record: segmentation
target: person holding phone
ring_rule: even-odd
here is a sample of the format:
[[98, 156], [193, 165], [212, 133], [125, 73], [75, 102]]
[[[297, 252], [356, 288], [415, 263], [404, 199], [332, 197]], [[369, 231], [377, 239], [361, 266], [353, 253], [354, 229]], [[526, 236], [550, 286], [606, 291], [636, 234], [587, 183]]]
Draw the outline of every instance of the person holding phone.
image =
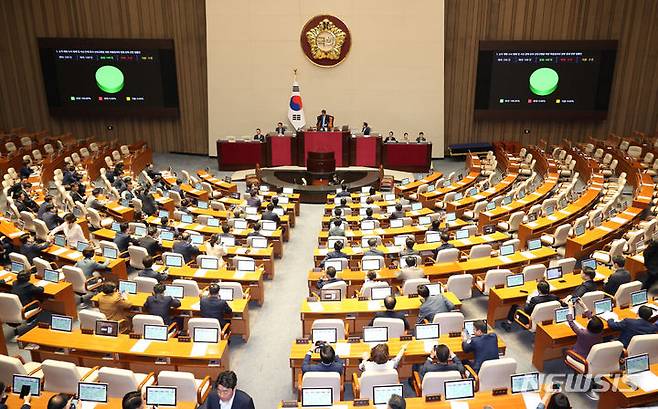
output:
[[[601, 342], [603, 338], [603, 321], [597, 316], [593, 316], [584, 303], [580, 298], [572, 297], [567, 303], [570, 312], [567, 316], [567, 322], [577, 336], [576, 344], [573, 346], [572, 351], [583, 357], [587, 357], [592, 347], [593, 346]], [[574, 321], [574, 303], [578, 303], [582, 307], [584, 312], [583, 315], [587, 318], [589, 318], [586, 329]]]
[[[571, 407], [568, 397], [559, 390], [559, 385], [552, 385], [554, 390], [552, 392], [548, 392], [543, 396], [542, 401], [537, 405], [536, 409], [570, 409]], [[556, 390], [555, 386], [558, 386]]]

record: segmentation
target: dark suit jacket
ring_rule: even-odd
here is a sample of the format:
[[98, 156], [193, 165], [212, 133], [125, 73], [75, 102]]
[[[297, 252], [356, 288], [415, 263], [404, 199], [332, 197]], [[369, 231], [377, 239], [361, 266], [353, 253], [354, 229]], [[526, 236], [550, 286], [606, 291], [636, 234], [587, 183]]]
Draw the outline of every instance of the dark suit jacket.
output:
[[610, 275], [608, 279], [607, 283], [605, 283], [603, 289], [606, 293], [614, 296], [619, 287], [623, 284], [630, 282], [631, 278], [630, 273], [626, 269], [620, 268]]
[[84, 203], [86, 202], [86, 198], [80, 193], [76, 191], [71, 191], [73, 192], [70, 192], [71, 197], [74, 202], [79, 202]]
[[272, 211], [267, 211], [263, 213], [261, 217], [261, 220], [267, 220], [274, 221], [278, 224], [280, 222], [280, 218], [278, 214], [277, 214]]
[[148, 314], [155, 315], [162, 317], [163, 321], [168, 325], [172, 322], [170, 315], [170, 310], [180, 307], [181, 303], [179, 300], [170, 296], [158, 296], [151, 295], [147, 299], [144, 305], [144, 309]]
[[451, 362], [453, 363], [441, 363], [439, 362], [435, 363], [429, 360], [430, 359], [426, 360], [418, 371], [421, 378], [422, 379], [426, 373], [431, 372], [438, 372], [451, 371], [456, 370], [463, 374], [466, 371], [460, 359], [456, 355]]
[[26, 257], [31, 264], [34, 258], [40, 256], [42, 250], [44, 250], [51, 246], [47, 243], [38, 244], [34, 243], [28, 243], [20, 245], [20, 253], [26, 256]]
[[147, 268], [149, 269], [140, 270], [138, 274], [141, 277], [154, 278], [159, 282], [166, 280], [167, 276], [169, 276], [165, 273], [162, 273], [155, 271], [151, 268]]
[[38, 211], [37, 212], [37, 218], [43, 220], [42, 217], [46, 210], [45, 208], [48, 203], [44, 201], [39, 207]]
[[388, 310], [384, 311], [380, 311], [375, 314], [373, 318], [368, 325], [371, 326], [373, 325], [376, 318], [395, 318], [400, 319], [404, 322], [404, 326], [405, 330], [409, 330], [409, 325], [407, 320], [403, 311], [391, 311]]
[[597, 285], [594, 281], [590, 280], [586, 280], [588, 281], [585, 281], [574, 290], [573, 295], [573, 296], [577, 297], [581, 297], [586, 293], [592, 291], [594, 291], [598, 289]]
[[144, 236], [138, 240], [138, 245], [146, 249], [150, 256], [154, 256], [160, 253], [163, 249], [159, 242], [153, 238], [149, 236]]
[[226, 314], [231, 314], [232, 310], [226, 301], [213, 296], [209, 296], [205, 297], [202, 297], [200, 301], [200, 313], [203, 318], [214, 318], [219, 320], [222, 327], [223, 328], [228, 321], [225, 317]]
[[153, 198], [150, 194], [146, 194], [141, 197], [142, 203], [142, 210], [145, 214], [150, 215], [154, 215], [157, 211], [157, 205], [154, 199]]
[[182, 255], [185, 261], [185, 263], [189, 263], [191, 261], [200, 253], [199, 249], [190, 243], [183, 241], [175, 241], [172, 250], [174, 252]]
[[302, 373], [311, 372], [336, 372], [343, 375], [344, 363], [340, 358], [336, 357], [335, 361], [328, 365], [321, 362], [317, 364], [311, 364], [311, 354], [307, 353], [302, 364]]
[[[255, 407], [252, 398], [246, 393], [236, 388], [234, 393], [235, 393], [231, 409], [255, 409]], [[220, 409], [220, 403], [219, 396], [214, 388], [209, 394], [206, 403], [206, 409]]]
[[264, 142], [265, 140], [265, 135], [261, 134], [262, 135], [254, 135], [253, 139], [256, 140], [261, 141], [259, 142]]
[[279, 134], [284, 134], [286, 129], [285, 127], [277, 127], [275, 130], [276, 133]]
[[16, 294], [18, 296], [21, 303], [24, 306], [35, 300], [37, 296], [43, 294], [44, 289], [29, 282], [25, 283], [19, 283], [15, 282], [10, 291], [12, 294]]
[[470, 342], [464, 341], [462, 343], [463, 351], [467, 353], [472, 351], [474, 354], [474, 361], [472, 367], [478, 373], [483, 362], [493, 359], [499, 359], [498, 350], [498, 342], [497, 335], [493, 333], [488, 333], [481, 336], [471, 338]]
[[[324, 123], [325, 121], [325, 127], [328, 128], [333, 128], [334, 118], [332, 115], [327, 114], [326, 113]], [[323, 127], [322, 124], [322, 115], [318, 115], [320, 116], [317, 116], [317, 121], [316, 126], [318, 129]]]
[[51, 211], [46, 211], [48, 212], [44, 212], [41, 218], [44, 222], [50, 231], [51, 230], [52, 230], [64, 222], [64, 220], [55, 213]]
[[120, 233], [117, 233], [113, 241], [117, 246], [120, 252], [126, 252], [130, 244], [134, 242], [130, 235], [123, 233], [118, 232]]
[[617, 322], [613, 320], [608, 320], [608, 324], [611, 329], [621, 331], [621, 333], [618, 339], [626, 348], [634, 335], [655, 334], [658, 330], [658, 325], [642, 319], [635, 319], [627, 318]]
[[554, 301], [558, 301], [561, 299], [557, 295], [553, 294], [549, 294], [545, 295], [540, 295], [532, 297], [529, 302], [525, 306], [523, 310], [526, 314], [530, 315], [538, 304], [548, 302]]
[[362, 128], [362, 131], [363, 135], [370, 135], [371, 131], [371, 128], [370, 127], [369, 127]]

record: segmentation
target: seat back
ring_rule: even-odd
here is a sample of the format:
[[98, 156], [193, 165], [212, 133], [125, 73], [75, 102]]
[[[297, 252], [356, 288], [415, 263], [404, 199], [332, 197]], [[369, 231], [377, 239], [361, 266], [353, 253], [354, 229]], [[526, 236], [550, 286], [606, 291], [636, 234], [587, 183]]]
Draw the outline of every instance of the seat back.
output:
[[360, 293], [361, 291], [361, 296], [370, 299], [371, 297], [372, 292], [372, 288], [378, 288], [389, 287], [389, 283], [388, 283], [384, 281], [366, 281], [361, 288]]
[[638, 291], [642, 289], [642, 282], [638, 281], [634, 281], [627, 283], [623, 284], [619, 287], [614, 295], [615, 301], [616, 306], [628, 306], [631, 301], [630, 297], [632, 292]]
[[535, 281], [543, 277], [546, 271], [546, 266], [542, 264], [535, 264], [524, 267], [522, 272], [524, 276], [524, 281]]
[[172, 281], [172, 285], [178, 285], [184, 288], [183, 293], [185, 297], [191, 296], [192, 297], [199, 297], [201, 292], [197, 282], [193, 280], [187, 279], [175, 279]]
[[31, 270], [32, 266], [26, 256], [20, 253], [13, 252], [9, 254], [9, 258], [11, 262], [15, 262], [23, 264], [26, 270]]
[[444, 394], [444, 383], [447, 381], [458, 380], [462, 379], [459, 371], [453, 370], [454, 371], [438, 372], [429, 372], [424, 375], [422, 382], [422, 396], [440, 394]]
[[619, 370], [619, 358], [623, 351], [623, 344], [619, 341], [613, 341], [596, 344], [592, 347], [587, 357], [588, 367], [588, 374], [595, 375], [606, 375]]
[[52, 359], [47, 359], [42, 362], [41, 369], [43, 373], [43, 387], [45, 391], [56, 392], [58, 393], [77, 394], [77, 385], [80, 380], [81, 376], [75, 364], [70, 362], [51, 360]]
[[80, 329], [91, 330], [95, 331], [96, 325], [96, 321], [101, 320], [108, 320], [105, 314], [99, 311], [90, 309], [84, 309], [79, 311], [78, 316], [80, 325]]
[[[596, 291], [591, 291], [584, 294], [581, 299], [589, 311], [594, 311], [594, 302], [605, 298], [605, 292], [598, 290]], [[585, 310], [578, 304], [574, 304], [576, 316], [582, 314]]]
[[132, 320], [132, 331], [137, 334], [143, 335], [144, 331], [144, 325], [165, 325], [162, 317], [154, 315], [144, 314], [136, 314]]
[[33, 222], [35, 231], [35, 235], [37, 239], [41, 240], [46, 241], [48, 240], [49, 230], [47, 226], [44, 221], [37, 219], [36, 218]]
[[219, 320], [212, 318], [191, 318], [188, 322], [188, 333], [192, 338], [194, 331], [194, 327], [211, 328], [217, 328], [221, 332], [222, 329]]
[[387, 369], [380, 371], [367, 371], [363, 372], [359, 380], [360, 388], [360, 394], [359, 398], [366, 399], [372, 399], [373, 389], [374, 386], [382, 385], [399, 384], [398, 374], [395, 369]]
[[319, 387], [332, 387], [333, 402], [340, 402], [341, 381], [341, 377], [339, 373], [335, 372], [308, 372], [303, 375], [302, 382], [302, 388]]
[[472, 297], [472, 290], [474, 278], [471, 274], [460, 274], [456, 275], [451, 275], [448, 279], [446, 286], [446, 289], [454, 294], [461, 300], [468, 299]]
[[404, 295], [412, 295], [418, 293], [418, 287], [422, 284], [430, 284], [429, 279], [425, 278], [417, 278], [415, 279], [410, 279], [406, 280], [403, 284], [402, 291]]
[[570, 224], [566, 224], [558, 227], [555, 232], [554, 237], [555, 240], [553, 244], [554, 247], [561, 246], [565, 244], [569, 234], [569, 232], [572, 226]]
[[87, 291], [85, 287], [85, 281], [86, 279], [84, 273], [80, 268], [72, 266], [62, 266], [62, 272], [64, 276], [64, 280], [72, 284], [73, 291], [79, 294], [85, 294]]
[[177, 388], [177, 401], [182, 402], [197, 402], [197, 383], [193, 374], [189, 372], [169, 371], [162, 371], [158, 373], [157, 380], [158, 386], [169, 386]]
[[576, 259], [572, 257], [568, 257], [570, 258], [563, 258], [556, 260], [551, 260], [550, 264], [550, 267], [558, 267], [558, 266], [562, 267], [562, 271], [564, 275], [568, 274], [573, 272], [576, 264]]
[[491, 255], [492, 246], [488, 244], [480, 244], [472, 247], [469, 254], [469, 259], [475, 259], [479, 258], [490, 257]]
[[312, 329], [335, 328], [337, 333], [337, 340], [345, 340], [345, 325], [342, 319], [315, 319], [312, 324]]
[[450, 263], [459, 261], [459, 250], [455, 248], [449, 248], [445, 249], [439, 251], [437, 255], [436, 264], [443, 263]]
[[23, 222], [25, 230], [34, 231], [34, 225], [33, 221], [35, 216], [31, 213], [27, 211], [21, 211], [20, 213], [20, 217]]
[[530, 331], [535, 332], [537, 324], [543, 321], [549, 321], [553, 320], [554, 314], [555, 309], [562, 307], [559, 301], [551, 301], [549, 302], [541, 303], [536, 305], [531, 315], [531, 323], [532, 325]]
[[122, 398], [129, 392], [138, 390], [139, 384], [133, 371], [127, 369], [107, 367], [103, 367], [98, 370], [98, 382], [108, 384], [108, 397], [117, 398]]
[[340, 289], [341, 299], [345, 299], [347, 295], [347, 283], [342, 280], [334, 282], [325, 284], [322, 288], [323, 289]]
[[398, 338], [405, 333], [404, 323], [402, 319], [394, 318], [388, 318], [380, 317], [374, 319], [373, 326], [378, 327], [388, 327], [388, 335], [389, 339]]
[[508, 222], [509, 226], [509, 231], [517, 231], [521, 222], [522, 222], [523, 218], [526, 214], [522, 211], [517, 211], [512, 214]]
[[0, 355], [0, 382], [6, 385], [12, 385], [13, 379], [13, 374], [26, 375], [27, 373], [23, 364], [18, 358], [4, 355]]
[[154, 286], [158, 283], [157, 279], [149, 277], [140, 277], [138, 276], [133, 279], [136, 283], [137, 292], [152, 293]]
[[129, 262], [131, 267], [138, 269], [144, 269], [143, 261], [146, 256], [148, 256], [148, 252], [144, 247], [131, 245], [128, 248], [129, 258], [130, 258]]
[[244, 292], [241, 283], [237, 282], [233, 282], [223, 281], [218, 284], [220, 288], [231, 288], [233, 291], [233, 295], [234, 299], [240, 299], [244, 298]]
[[512, 271], [508, 269], [494, 269], [486, 271], [484, 282], [484, 293], [485, 295], [489, 294], [490, 289], [497, 287], [495, 286], [503, 285], [506, 283], [505, 279], [507, 276], [512, 274]]
[[649, 362], [658, 362], [658, 334], [646, 334], [644, 335], [634, 335], [631, 340], [627, 348], [628, 356], [631, 356], [646, 353], [649, 355]]
[[489, 391], [495, 389], [509, 387], [510, 376], [516, 373], [517, 363], [513, 358], [499, 358], [501, 359], [488, 360], [482, 363], [482, 365], [478, 374], [479, 378], [479, 391]]
[[439, 323], [440, 336], [447, 335], [457, 332], [462, 332], [464, 320], [464, 316], [463, 313], [455, 311], [456, 312], [446, 312], [434, 314], [433, 323]]

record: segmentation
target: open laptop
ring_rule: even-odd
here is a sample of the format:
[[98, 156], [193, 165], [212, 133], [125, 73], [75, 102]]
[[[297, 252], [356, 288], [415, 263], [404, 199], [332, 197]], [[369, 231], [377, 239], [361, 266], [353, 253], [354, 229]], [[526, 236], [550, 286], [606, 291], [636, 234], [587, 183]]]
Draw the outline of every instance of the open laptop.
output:
[[558, 324], [560, 323], [567, 322], [567, 317], [570, 313], [570, 308], [566, 307], [562, 308], [558, 308], [554, 310], [554, 323]]
[[60, 272], [53, 270], [49, 269], [45, 269], [44, 272], [44, 280], [55, 283], [59, 282], [60, 278]]
[[595, 259], [591, 258], [587, 259], [585, 259], [581, 261], [581, 270], [586, 268], [587, 267], [591, 268], [595, 270], [596, 270], [597, 266], [597, 262]]
[[443, 292], [442, 284], [440, 283], [432, 283], [428, 284], [424, 285], [428, 288], [430, 295], [430, 296], [439, 295]]
[[470, 399], [474, 398], [474, 379], [468, 379], [466, 380], [462, 380], [446, 381], [444, 384], [444, 396], [445, 400], [457, 400]]
[[219, 340], [219, 329], [210, 327], [194, 327], [192, 335], [192, 342], [209, 343], [217, 343]]
[[237, 262], [237, 271], [242, 271], [251, 272], [255, 271], [255, 261], [251, 259], [238, 259]]
[[18, 395], [25, 384], [29, 387], [29, 392], [31, 396], [39, 396], [41, 392], [41, 378], [23, 375], [14, 374], [12, 380], [12, 392]]
[[506, 277], [506, 287], [510, 288], [514, 287], [521, 286], [524, 284], [524, 275], [522, 274], [513, 274]]
[[527, 247], [529, 251], [537, 250], [538, 249], [542, 247], [540, 239], [532, 239], [527, 242]]
[[146, 399], [146, 405], [151, 405], [155, 407], [168, 406], [175, 407], [177, 403], [177, 387], [161, 386], [147, 386], [145, 395]]
[[343, 268], [342, 267], [342, 260], [338, 259], [330, 259], [325, 261], [325, 270], [329, 267], [334, 267], [336, 271], [337, 272], [341, 272]]
[[445, 218], [446, 222], [451, 222], [456, 220], [456, 214], [453, 212], [449, 213], [446, 213]]
[[388, 340], [388, 327], [378, 327], [372, 326], [374, 327], [363, 327], [363, 341], [367, 343], [386, 343]]
[[455, 238], [458, 240], [467, 239], [470, 235], [470, 231], [467, 229], [459, 229], [461, 230], [457, 230], [455, 234]]
[[382, 268], [381, 263], [381, 259], [363, 259], [362, 262], [362, 269], [365, 271], [378, 270]]
[[403, 396], [403, 384], [391, 384], [389, 385], [377, 385], [373, 386], [373, 405], [386, 405], [390, 399], [394, 395]]
[[331, 407], [333, 404], [333, 389], [330, 387], [306, 387], [301, 390], [301, 408], [316, 407]]
[[117, 337], [119, 332], [119, 321], [101, 320], [97, 320], [95, 328], [95, 334], [104, 336]]
[[234, 288], [224, 287], [220, 287], [219, 291], [219, 295], [218, 293], [220, 299], [226, 301], [232, 301], [234, 298]]
[[514, 245], [504, 245], [500, 247], [499, 252], [499, 256], [508, 256], [514, 254], [515, 250]]
[[263, 237], [255, 236], [251, 238], [251, 243], [252, 247], [256, 249], [260, 249], [267, 248], [268, 246], [267, 238], [265, 237]]
[[131, 294], [136, 294], [137, 292], [137, 283], [134, 281], [121, 280], [120, 279], [118, 288], [120, 293]]
[[203, 257], [201, 258], [200, 259], [200, 266], [198, 266], [202, 269], [211, 270], [217, 270], [219, 267], [219, 261], [217, 258], [213, 257]]
[[172, 298], [180, 299], [184, 298], [184, 288], [183, 286], [175, 285], [165, 285], [165, 290], [164, 295], [174, 297]]
[[546, 269], [546, 279], [549, 280], [558, 279], [562, 278], [563, 274], [562, 266], [557, 266], [555, 267], [551, 267]]
[[337, 288], [335, 289], [330, 289], [324, 288], [320, 290], [320, 299], [323, 301], [340, 301], [341, 299], [341, 290]]
[[118, 250], [114, 248], [110, 247], [103, 247], [102, 252], [103, 257], [114, 260], [118, 258]]

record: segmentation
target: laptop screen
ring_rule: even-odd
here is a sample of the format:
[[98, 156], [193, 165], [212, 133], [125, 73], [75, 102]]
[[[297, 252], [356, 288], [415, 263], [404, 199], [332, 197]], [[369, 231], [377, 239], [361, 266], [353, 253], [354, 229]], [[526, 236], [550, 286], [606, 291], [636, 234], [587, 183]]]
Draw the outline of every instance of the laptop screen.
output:
[[554, 206], [548, 206], [545, 208], [546, 214], [547, 215], [552, 215], [554, 212]]
[[146, 386], [146, 404], [156, 406], [176, 406], [177, 402], [177, 387], [153, 386]]
[[[169, 212], [166, 210], [159, 210], [158, 213], [158, 217], [160, 218], [169, 217]], [[113, 225], [114, 226], [114, 222]], [[113, 228], [114, 231], [114, 227]], [[118, 223], [117, 224], [118, 226]]]
[[425, 284], [425, 285], [428, 289], [430, 293], [430, 296], [438, 295], [442, 293], [442, 287], [441, 283], [433, 283], [429, 284]]
[[511, 196], [507, 196], [503, 198], [502, 203], [504, 205], [508, 205], [512, 202], [512, 198]]
[[491, 202], [486, 205], [486, 210], [489, 211], [495, 209], [496, 205], [496, 203], [495, 202]]
[[170, 296], [174, 298], [181, 299], [184, 297], [184, 288], [183, 286], [173, 285], [166, 285], [165, 288], [165, 293], [163, 293], [167, 296]]
[[373, 343], [375, 342], [380, 343], [384, 343], [388, 341], [388, 327], [363, 327], [363, 341], [367, 343]]
[[416, 339], [418, 340], [431, 339], [435, 339], [439, 338], [439, 324], [420, 324], [416, 326]]
[[212, 343], [217, 343], [219, 339], [219, 328], [203, 327], [194, 327], [193, 334], [193, 342]]
[[207, 221], [207, 225], [211, 227], [219, 227], [220, 225], [220, 220], [216, 218], [208, 218]]
[[240, 271], [245, 271], [250, 272], [255, 271], [255, 261], [250, 259], [238, 259], [237, 262], [237, 270]]
[[459, 192], [460, 193], [456, 193], [454, 197], [454, 201], [458, 201], [462, 199], [463, 197], [463, 193]]
[[119, 325], [118, 321], [100, 320], [96, 320], [96, 335], [108, 336], [117, 337], [119, 330]]
[[445, 217], [447, 222], [455, 221], [456, 219], [456, 214], [454, 213], [447, 213]]
[[444, 384], [444, 396], [446, 400], [465, 399], [469, 399], [474, 397], [474, 382], [473, 378], [468, 380], [464, 380], [446, 381]]
[[341, 299], [341, 290], [337, 288], [322, 288], [320, 291], [320, 299], [323, 301], [340, 301]]
[[338, 273], [339, 272], [342, 271], [342, 260], [336, 259], [330, 259], [325, 261], [325, 269], [329, 267], [334, 267]]
[[478, 189], [477, 188], [473, 188], [469, 190], [468, 195], [469, 196], [473, 196], [477, 194], [478, 193]]
[[165, 256], [164, 260], [167, 267], [182, 267], [184, 263], [183, 262], [183, 257], [180, 255], [170, 254]]
[[[113, 222], [111, 226], [111, 230], [115, 231], [116, 232], [120, 232], [120, 223], [118, 222]], [[164, 217], [168, 216], [168, 212], [166, 215], [159, 217]]]
[[235, 219], [234, 222], [234, 228], [240, 230], [246, 229], [247, 227], [247, 221], [243, 219]]
[[52, 314], [51, 319], [51, 329], [54, 330], [66, 332], [72, 332], [72, 317], [54, 314]]
[[289, 187], [284, 187], [282, 191], [285, 194], [292, 194], [294, 193], [294, 189]]
[[137, 283], [133, 281], [120, 280], [119, 283], [119, 293], [136, 294], [137, 292]]
[[366, 271], [374, 270], [378, 270], [381, 269], [381, 260], [379, 259], [364, 259], [362, 262], [362, 269]]
[[432, 221], [430, 216], [422, 216], [418, 218], [418, 224], [421, 225], [429, 225], [433, 222]]
[[399, 236], [394, 236], [394, 245], [397, 246], [404, 246], [408, 237], [409, 236], [403, 235], [397, 235]]
[[261, 222], [261, 226], [262, 230], [267, 231], [274, 231], [277, 229], [277, 225], [275, 221], [269, 220], [262, 220]]
[[235, 237], [227, 236], [223, 236], [221, 237], [220, 238], [220, 243], [224, 246], [228, 247], [232, 247], [235, 246]]
[[607, 312], [611, 312], [613, 308], [612, 299], [607, 298], [605, 299], [599, 300], [594, 302], [594, 307], [595, 313], [596, 315]]
[[410, 183], [410, 179], [408, 178], [404, 178], [403, 180], [402, 178], [401, 185], [405, 185], [409, 183]]
[[522, 274], [513, 274], [506, 277], [506, 285], [507, 287], [511, 287], [522, 286], [524, 283], [524, 275]]
[[441, 234], [438, 232], [427, 232], [425, 236], [425, 239], [426, 243], [435, 243], [440, 241], [441, 239]]
[[[285, 212], [286, 211], [282, 208], [277, 207], [277, 208], [272, 209], [274, 210], [272, 211], [280, 217], [284, 216]], [[281, 199], [287, 199], [285, 197]], [[283, 204], [283, 201], [280, 202]]]
[[556, 324], [562, 323], [567, 321], [567, 315], [569, 315], [570, 311], [571, 310], [567, 307], [563, 308], [558, 308], [554, 310], [554, 320]]
[[581, 265], [581, 269], [585, 269], [587, 267], [591, 268], [596, 270], [597, 266], [597, 262], [595, 259], [591, 258], [587, 259], [582, 260]]
[[364, 230], [372, 230], [375, 228], [375, 224], [374, 220], [363, 220], [361, 223], [361, 229]]
[[403, 384], [394, 384], [392, 385], [379, 385], [373, 386], [373, 405], [386, 405], [390, 399], [392, 395], [403, 396]]
[[103, 253], [102, 251], [103, 257], [110, 259], [117, 259], [118, 257], [118, 253], [117, 249], [110, 247], [103, 247]]
[[200, 258], [200, 268], [208, 270], [217, 270], [219, 267], [219, 261], [217, 258], [213, 257], [202, 257], [204, 258]]
[[316, 388], [302, 388], [301, 401], [301, 407], [331, 407], [333, 404], [333, 388], [326, 388], [318, 387]]
[[246, 214], [250, 215], [254, 215], [258, 214], [258, 208], [254, 206], [249, 206], [245, 208], [245, 210]]
[[172, 241], [174, 238], [174, 234], [172, 231], [164, 230], [160, 232], [159, 239], [162, 240]]
[[89, 245], [87, 242], [83, 241], [77, 241], [76, 244], [76, 250], [80, 252], [81, 252], [86, 249]]
[[61, 247], [65, 247], [66, 245], [66, 239], [64, 235], [55, 235], [54, 238], [54, 244], [57, 246]]
[[225, 287], [220, 287], [219, 292], [219, 296], [221, 300], [230, 301], [234, 300], [234, 290], [233, 288]]
[[422, 203], [418, 202], [415, 202], [411, 204], [411, 210], [413, 211], [417, 211], [422, 209]]
[[208, 209], [208, 202], [202, 201], [198, 201], [197, 204], [198, 208], [203, 209]]
[[164, 325], [152, 325], [146, 324], [143, 329], [144, 339], [148, 340], [161, 341], [167, 341], [168, 337], [168, 327]]
[[312, 330], [312, 340], [314, 344], [318, 341], [324, 341], [328, 343], [335, 343], [337, 340], [337, 332], [336, 328], [317, 328]]
[[633, 292], [631, 294], [631, 306], [633, 307], [641, 305], [646, 304], [648, 300], [648, 297], [647, 290], [643, 290], [639, 291]]
[[575, 231], [575, 235], [578, 236], [583, 235], [585, 231], [585, 224], [580, 224], [580, 225], [576, 227]]
[[374, 300], [382, 300], [388, 296], [392, 295], [392, 288], [390, 287], [373, 287], [375, 288], [371, 288], [371, 299]]
[[528, 250], [530, 250], [530, 251], [539, 249], [541, 246], [541, 240], [539, 239], [533, 239], [528, 241]]
[[268, 244], [267, 239], [266, 237], [260, 237], [254, 236], [251, 240], [251, 244], [253, 248], [267, 248]]
[[529, 372], [531, 373], [517, 374], [511, 376], [511, 390], [513, 394], [518, 393], [531, 392], [535, 392], [539, 391], [539, 372]]
[[435, 191], [436, 187], [435, 185], [429, 185], [427, 189], [427, 192], [431, 192]]
[[514, 245], [505, 245], [500, 247], [499, 255], [502, 256], [506, 256], [510, 255], [514, 253]]
[[557, 266], [555, 267], [551, 267], [546, 270], [546, 276], [547, 280], [558, 279], [562, 277], [563, 275], [562, 267], [561, 266]]
[[630, 356], [626, 358], [625, 363], [626, 371], [628, 375], [631, 375], [649, 370], [650, 365], [649, 361], [649, 357], [647, 353], [638, 355]]
[[143, 237], [146, 235], [146, 231], [145, 227], [141, 226], [135, 226], [134, 235], [138, 237]]
[[203, 236], [199, 234], [192, 234], [190, 235], [191, 243], [195, 245], [199, 245], [203, 244], [204, 240]]
[[181, 221], [182, 223], [186, 223], [188, 224], [193, 223], [193, 216], [188, 214], [183, 214], [181, 217]]
[[456, 239], [460, 239], [459, 240], [468, 238], [470, 234], [469, 230], [465, 229], [461, 229], [456, 231]]
[[393, 228], [399, 228], [403, 227], [404, 223], [405, 222], [401, 219], [391, 219], [390, 222], [390, 227]]
[[24, 375], [20, 375], [14, 374], [13, 376], [12, 391], [18, 395], [21, 391], [23, 385], [28, 385], [30, 388], [30, 395], [35, 396], [39, 396], [40, 394], [41, 379], [37, 377], [28, 376]]
[[[474, 323], [479, 320], [465, 320], [464, 323], [464, 331], [470, 335], [471, 337], [475, 336], [475, 328]], [[486, 325], [487, 321], [488, 320], [484, 319], [482, 319], [478, 321], [483, 321]]]
[[45, 269], [44, 272], [44, 280], [55, 283], [59, 282], [60, 277], [60, 273], [58, 271], [49, 269]]
[[106, 383], [78, 382], [78, 399], [83, 402], [92, 402], [107, 403], [107, 394], [108, 384]]

